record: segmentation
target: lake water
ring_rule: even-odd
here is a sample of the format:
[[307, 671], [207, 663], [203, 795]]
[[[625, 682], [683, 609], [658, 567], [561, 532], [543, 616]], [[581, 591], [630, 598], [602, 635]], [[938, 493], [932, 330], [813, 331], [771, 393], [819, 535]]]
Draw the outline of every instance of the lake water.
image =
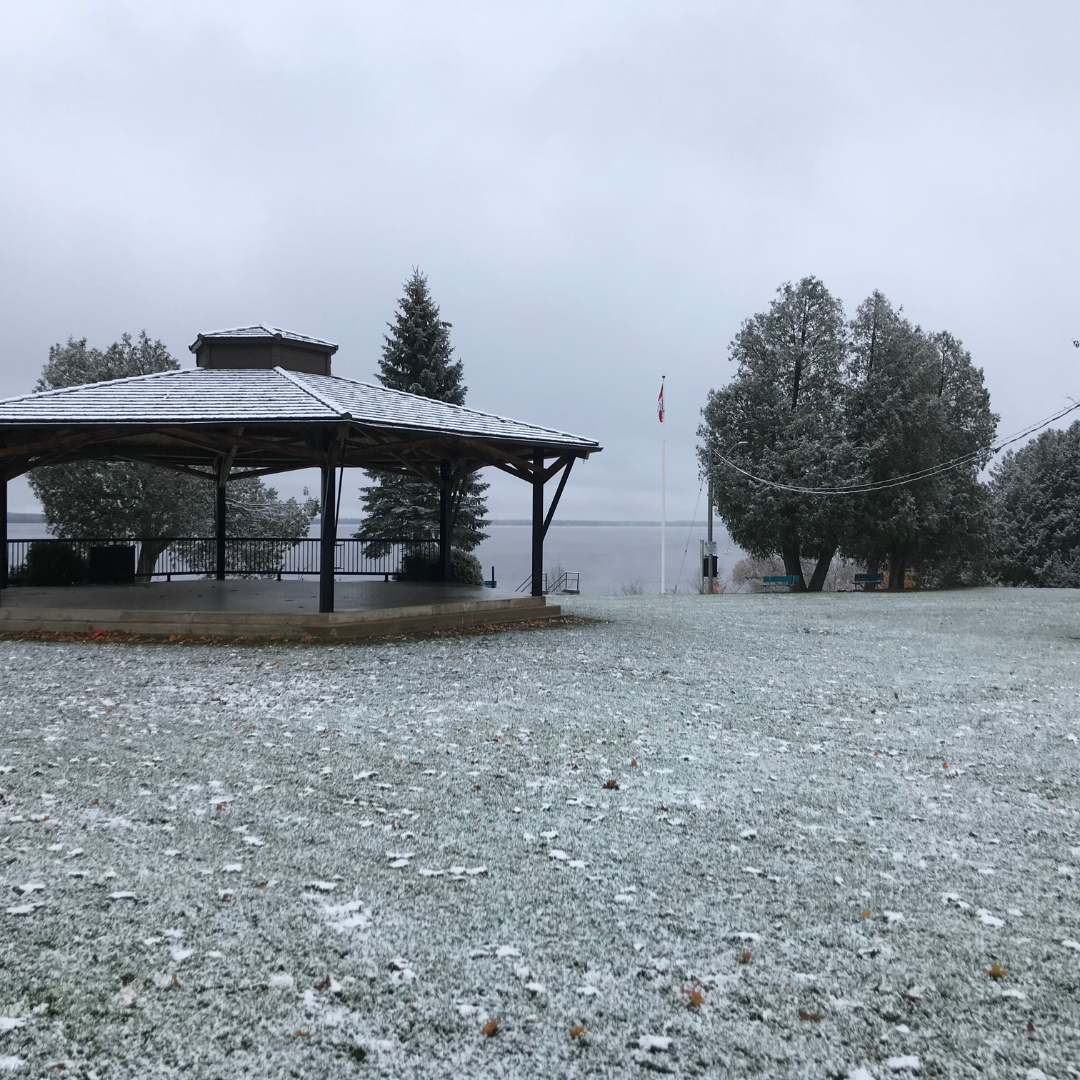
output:
[[[561, 526], [552, 524], [545, 540], [545, 570], [550, 574], [556, 566], [579, 573], [581, 592], [588, 594], [616, 594], [635, 583], [646, 593], [658, 593], [660, 589], [661, 530], [659, 526]], [[492, 526], [488, 527], [489, 536], [475, 552], [484, 569], [485, 577], [490, 577], [492, 564], [500, 587], [517, 588], [531, 573], [531, 529], [527, 526]], [[706, 528], [702, 524], [692, 529], [685, 525], [667, 527], [666, 587], [670, 592], [678, 585], [679, 591], [696, 591], [700, 540], [705, 538]], [[725, 530], [717, 523], [713, 532], [717, 542], [721, 576], [725, 577], [743, 553], [732, 544]]]
[[[660, 592], [660, 526], [590, 526], [552, 524], [545, 539], [545, 570], [550, 573], [557, 567], [580, 574], [580, 591], [587, 594], [617, 594], [635, 583], [646, 593]], [[500, 589], [516, 589], [531, 573], [531, 528], [526, 525], [489, 525], [489, 537], [475, 550], [488, 578], [493, 565]], [[670, 525], [667, 529], [666, 583], [668, 590], [696, 591], [700, 540], [706, 538], [705, 526]], [[722, 577], [726, 577], [743, 553], [733, 545], [719, 521], [714, 528]], [[8, 522], [9, 539], [25, 539], [46, 536], [44, 524]], [[340, 535], [349, 536], [357, 526], [341, 524]]]

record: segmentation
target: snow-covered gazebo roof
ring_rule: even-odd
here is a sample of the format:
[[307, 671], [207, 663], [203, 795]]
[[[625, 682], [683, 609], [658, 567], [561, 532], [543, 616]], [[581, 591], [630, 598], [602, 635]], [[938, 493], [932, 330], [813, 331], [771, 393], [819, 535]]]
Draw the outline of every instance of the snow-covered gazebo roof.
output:
[[337, 464], [412, 473], [434, 479], [441, 459], [453, 458], [455, 470], [494, 465], [525, 479], [537, 450], [547, 458], [585, 458], [601, 449], [596, 442], [572, 434], [344, 378], [278, 368], [267, 369], [215, 368], [185, 369], [36, 393], [0, 401], [0, 455], [9, 476], [47, 462], [91, 457], [138, 460], [187, 469], [211, 467], [223, 453], [233, 453], [233, 476], [268, 473], [321, 464], [329, 442], [339, 443]]

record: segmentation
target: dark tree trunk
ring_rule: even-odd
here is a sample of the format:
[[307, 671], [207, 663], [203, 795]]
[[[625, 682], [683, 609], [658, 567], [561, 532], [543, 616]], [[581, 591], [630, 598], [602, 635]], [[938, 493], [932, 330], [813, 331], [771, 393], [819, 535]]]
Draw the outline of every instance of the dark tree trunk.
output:
[[822, 591], [837, 545], [834, 543], [820, 554], [810, 581], [806, 588], [808, 592], [818, 592]]
[[893, 552], [890, 559], [889, 582], [889, 591], [903, 591], [905, 587], [905, 582], [907, 569], [906, 552], [902, 547]]
[[799, 546], [797, 542], [782, 545], [781, 552], [785, 567], [785, 573], [790, 576], [798, 576], [798, 582], [792, 586], [792, 591], [799, 592], [806, 591], [806, 584], [802, 574]]

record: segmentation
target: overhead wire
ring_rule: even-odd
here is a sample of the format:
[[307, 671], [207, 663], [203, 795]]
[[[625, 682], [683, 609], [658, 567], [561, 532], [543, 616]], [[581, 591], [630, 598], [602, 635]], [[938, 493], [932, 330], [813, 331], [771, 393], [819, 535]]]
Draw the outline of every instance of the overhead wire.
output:
[[678, 586], [682, 579], [682, 575], [694, 527], [696, 523], [696, 515], [700, 502], [701, 494], [705, 483], [705, 479], [703, 476], [699, 486], [699, 490], [685, 548], [680, 566], [679, 574], [676, 583], [674, 591], [677, 592]]
[[976, 460], [984, 454], [996, 455], [1004, 448], [1021, 440], [1080, 408], [1080, 402], [1075, 402], [1058, 412], [1007, 437], [963, 455], [920, 470], [884, 480], [854, 485], [816, 488], [800, 485], [788, 484], [758, 476], [736, 463], [713, 447], [713, 453], [723, 464], [756, 484], [779, 490], [800, 494], [831, 496], [866, 494], [908, 485], [955, 469]]

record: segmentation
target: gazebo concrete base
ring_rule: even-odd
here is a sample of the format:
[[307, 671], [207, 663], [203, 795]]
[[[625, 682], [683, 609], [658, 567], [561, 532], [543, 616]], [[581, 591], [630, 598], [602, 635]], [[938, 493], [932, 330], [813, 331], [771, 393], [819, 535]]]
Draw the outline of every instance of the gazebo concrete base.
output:
[[36, 631], [67, 633], [114, 631], [154, 637], [341, 640], [492, 624], [521, 623], [558, 617], [562, 610], [541, 597], [507, 595], [470, 587], [372, 582], [339, 583], [339, 611], [318, 613], [318, 582], [232, 581], [188, 581], [134, 586], [4, 589], [0, 617], [0, 634]]

